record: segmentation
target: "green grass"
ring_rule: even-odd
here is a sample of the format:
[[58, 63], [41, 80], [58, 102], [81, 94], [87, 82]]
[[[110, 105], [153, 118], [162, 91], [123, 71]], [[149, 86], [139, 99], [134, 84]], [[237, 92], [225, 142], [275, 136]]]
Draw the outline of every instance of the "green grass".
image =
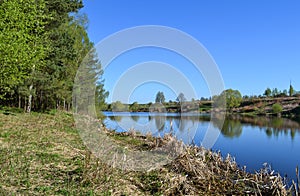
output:
[[[105, 170], [106, 175], [110, 175], [114, 172], [104, 165], [100, 168], [96, 159], [89, 156], [89, 159], [94, 159], [88, 161], [86, 155], [88, 152], [81, 140], [75, 128], [72, 116], [66, 113], [62, 113], [58, 112], [57, 114], [27, 114], [15, 113], [12, 115], [0, 114], [0, 120], [1, 124], [0, 131], [0, 166], [1, 170], [0, 177], [0, 193], [27, 194], [56, 194], [67, 195], [80, 194], [89, 195], [92, 193], [101, 193], [104, 189], [100, 188], [98, 190], [97, 186], [103, 185], [104, 178], [98, 174], [94, 174], [95, 171]], [[97, 175], [98, 179], [93, 179], [93, 175]]]
[[114, 134], [110, 136], [112, 137], [111, 138], [117, 142], [120, 145], [125, 147], [126, 146], [132, 149], [139, 150], [149, 150], [151, 147], [142, 139], [140, 138], [143, 136], [137, 135], [138, 136], [129, 137], [128, 135], [118, 134]]

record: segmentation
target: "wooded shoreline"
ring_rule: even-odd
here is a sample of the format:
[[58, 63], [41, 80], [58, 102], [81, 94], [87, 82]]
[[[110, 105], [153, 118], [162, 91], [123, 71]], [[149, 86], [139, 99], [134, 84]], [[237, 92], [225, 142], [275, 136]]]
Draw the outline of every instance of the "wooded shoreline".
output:
[[124, 111], [131, 112], [157, 112], [180, 113], [187, 113], [185, 112], [198, 113], [225, 112], [228, 114], [235, 114], [265, 116], [274, 115], [278, 116], [278, 113], [274, 113], [272, 107], [274, 104], [278, 104], [282, 107], [282, 111], [280, 112], [280, 116], [293, 117], [300, 116], [300, 99], [299, 95], [294, 97], [287, 97], [269, 98], [267, 97], [263, 98], [249, 99], [245, 99], [241, 102], [240, 106], [230, 109], [224, 110], [214, 106], [214, 101], [201, 101], [197, 100], [193, 101], [187, 101], [183, 103], [173, 102], [159, 103], [136, 104], [138, 103], [128, 104], [123, 104], [116, 107], [112, 104], [108, 104], [106, 111], [111, 111], [120, 112]]

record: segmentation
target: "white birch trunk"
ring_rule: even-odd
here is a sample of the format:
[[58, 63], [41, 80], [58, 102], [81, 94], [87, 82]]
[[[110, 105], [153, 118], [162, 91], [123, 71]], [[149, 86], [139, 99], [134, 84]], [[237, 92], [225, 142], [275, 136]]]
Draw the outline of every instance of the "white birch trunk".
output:
[[28, 99], [27, 113], [30, 113], [31, 112], [32, 102], [32, 94], [33, 84], [31, 84], [29, 88], [29, 92], [30, 92]]

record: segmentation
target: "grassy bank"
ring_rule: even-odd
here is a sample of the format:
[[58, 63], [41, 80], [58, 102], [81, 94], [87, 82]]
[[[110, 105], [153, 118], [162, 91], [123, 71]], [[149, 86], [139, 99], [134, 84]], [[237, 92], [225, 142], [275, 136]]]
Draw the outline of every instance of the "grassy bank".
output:
[[[159, 169], [146, 172], [132, 172], [120, 170], [107, 165], [92, 155], [84, 145], [75, 127], [72, 115], [64, 112], [54, 112], [47, 114], [34, 113], [26, 114], [8, 111], [0, 111], [0, 195], [18, 194], [33, 195], [134, 195], [245, 195], [287, 195], [292, 193], [294, 189], [287, 190], [281, 178], [271, 174], [267, 167], [256, 174], [251, 174], [239, 169], [230, 156], [223, 160], [221, 155], [201, 148], [191, 147], [187, 148], [185, 152], [172, 162]], [[109, 136], [121, 144], [137, 150], [150, 150], [157, 140], [151, 137], [142, 136], [136, 133], [120, 134], [111, 132]]]

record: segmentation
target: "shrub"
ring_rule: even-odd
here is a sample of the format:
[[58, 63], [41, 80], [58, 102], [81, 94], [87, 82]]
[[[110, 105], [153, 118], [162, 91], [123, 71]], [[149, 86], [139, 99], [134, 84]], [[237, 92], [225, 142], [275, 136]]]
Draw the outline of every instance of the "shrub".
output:
[[277, 113], [281, 113], [283, 109], [281, 105], [278, 103], [275, 104], [274, 103], [272, 107], [273, 113], [279, 114]]

